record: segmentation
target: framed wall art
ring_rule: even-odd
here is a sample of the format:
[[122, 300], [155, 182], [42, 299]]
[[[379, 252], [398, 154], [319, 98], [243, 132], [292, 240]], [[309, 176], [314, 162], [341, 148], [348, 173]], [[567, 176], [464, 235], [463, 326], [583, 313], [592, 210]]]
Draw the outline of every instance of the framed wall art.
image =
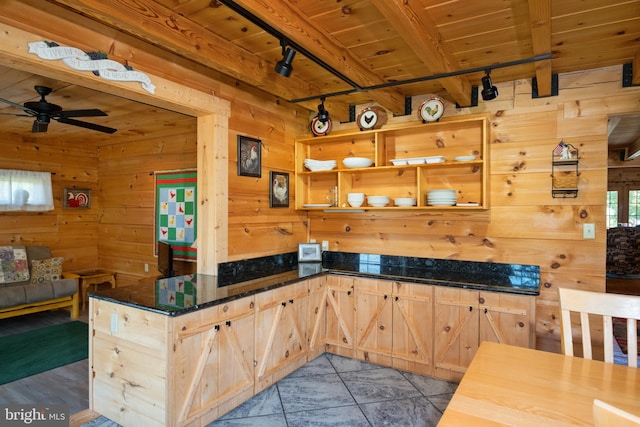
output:
[[63, 208], [90, 208], [91, 204], [91, 189], [69, 188], [64, 188], [63, 201]]
[[261, 140], [244, 136], [238, 135], [237, 140], [238, 172], [238, 176], [261, 177]]
[[270, 207], [289, 207], [289, 173], [282, 172], [270, 171]]
[[298, 262], [322, 262], [322, 254], [321, 247], [319, 243], [298, 243]]
[[197, 250], [194, 246], [197, 236], [197, 170], [192, 169], [172, 171], [155, 171], [155, 221], [154, 254], [158, 255], [158, 241], [168, 242], [172, 247], [174, 260], [197, 262]]

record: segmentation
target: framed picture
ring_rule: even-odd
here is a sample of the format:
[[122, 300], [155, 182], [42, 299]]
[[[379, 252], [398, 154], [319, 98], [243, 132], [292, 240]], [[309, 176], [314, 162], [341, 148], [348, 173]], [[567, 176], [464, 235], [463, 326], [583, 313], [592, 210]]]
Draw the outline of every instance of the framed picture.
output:
[[261, 140], [244, 136], [238, 135], [237, 139], [238, 149], [237, 147], [238, 157], [238, 175], [240, 176], [261, 177]]
[[91, 189], [68, 188], [64, 188], [63, 201], [63, 208], [90, 208], [91, 202]]
[[322, 256], [321, 247], [319, 243], [299, 243], [298, 254], [298, 262], [322, 262]]
[[270, 207], [289, 207], [289, 173], [270, 171]]

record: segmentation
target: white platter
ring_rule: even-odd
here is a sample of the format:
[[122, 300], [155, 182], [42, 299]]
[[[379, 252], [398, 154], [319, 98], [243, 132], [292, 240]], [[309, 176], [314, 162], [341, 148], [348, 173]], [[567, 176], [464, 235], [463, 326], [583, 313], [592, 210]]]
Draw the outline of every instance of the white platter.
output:
[[325, 204], [303, 204], [303, 207], [308, 208], [316, 208], [331, 207], [331, 204], [327, 204], [329, 203]]
[[476, 160], [476, 156], [458, 156], [454, 158], [454, 161], [462, 162], [463, 161], [472, 161]]
[[446, 157], [442, 156], [431, 156], [429, 157], [424, 157], [425, 162], [428, 164], [438, 163], [442, 163], [446, 161]]

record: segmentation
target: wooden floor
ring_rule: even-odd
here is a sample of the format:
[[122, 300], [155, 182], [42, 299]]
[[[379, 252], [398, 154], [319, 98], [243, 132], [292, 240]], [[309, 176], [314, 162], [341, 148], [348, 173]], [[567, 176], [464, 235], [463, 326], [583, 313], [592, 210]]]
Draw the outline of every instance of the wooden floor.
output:
[[[100, 416], [88, 410], [89, 405], [88, 374], [88, 359], [80, 361], [6, 384], [0, 386], [0, 404], [10, 404], [39, 403], [68, 405], [71, 416], [70, 427], [78, 427]], [[69, 314], [66, 310], [56, 310], [47, 312], [37, 313], [0, 320], [0, 337], [71, 321]], [[78, 320], [87, 322], [89, 318], [85, 310]]]

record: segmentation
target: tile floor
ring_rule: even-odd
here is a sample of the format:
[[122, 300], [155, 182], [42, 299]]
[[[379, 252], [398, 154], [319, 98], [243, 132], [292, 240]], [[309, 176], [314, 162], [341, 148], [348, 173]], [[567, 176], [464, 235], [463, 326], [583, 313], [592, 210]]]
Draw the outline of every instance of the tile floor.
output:
[[[456, 384], [329, 354], [323, 354], [208, 426], [213, 427], [258, 426], [262, 427], [357, 426], [418, 426], [423, 427], [436, 426], [444, 410], [456, 389]], [[84, 425], [90, 427], [103, 427], [116, 425], [103, 417]]]

